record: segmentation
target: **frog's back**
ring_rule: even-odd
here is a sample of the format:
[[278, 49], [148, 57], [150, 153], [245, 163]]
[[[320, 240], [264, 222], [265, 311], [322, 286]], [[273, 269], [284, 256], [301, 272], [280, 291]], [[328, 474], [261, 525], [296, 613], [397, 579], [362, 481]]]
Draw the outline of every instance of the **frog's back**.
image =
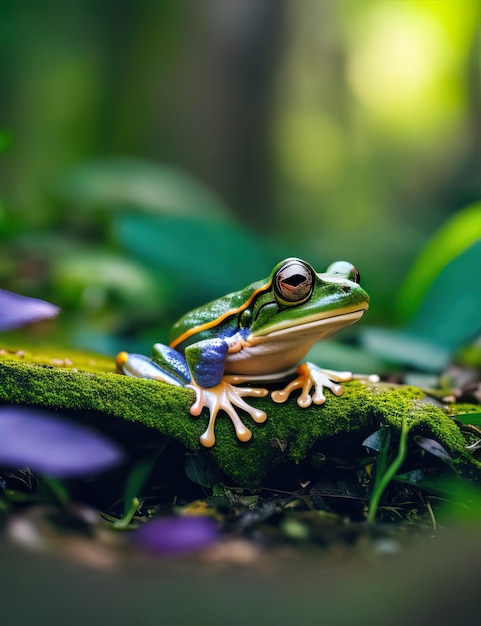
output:
[[245, 308], [252, 294], [265, 284], [267, 280], [262, 280], [248, 286], [241, 290], [233, 292], [190, 311], [178, 320], [172, 327], [169, 340], [171, 345], [177, 349], [201, 340], [219, 336], [233, 334], [237, 328], [237, 317]]

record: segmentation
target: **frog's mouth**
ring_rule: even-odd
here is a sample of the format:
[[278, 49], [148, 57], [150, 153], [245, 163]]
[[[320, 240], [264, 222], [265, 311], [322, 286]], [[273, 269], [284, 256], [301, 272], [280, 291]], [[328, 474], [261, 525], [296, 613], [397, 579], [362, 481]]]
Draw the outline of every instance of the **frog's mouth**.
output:
[[315, 314], [305, 317], [301, 324], [298, 320], [292, 321], [285, 320], [257, 333], [255, 332], [250, 333], [246, 340], [252, 345], [276, 341], [280, 341], [304, 337], [308, 342], [310, 336], [313, 342], [320, 340], [336, 332], [341, 329], [358, 321], [363, 315], [368, 308], [368, 302], [358, 303], [354, 306], [346, 307], [331, 311], [327, 311], [320, 314]]

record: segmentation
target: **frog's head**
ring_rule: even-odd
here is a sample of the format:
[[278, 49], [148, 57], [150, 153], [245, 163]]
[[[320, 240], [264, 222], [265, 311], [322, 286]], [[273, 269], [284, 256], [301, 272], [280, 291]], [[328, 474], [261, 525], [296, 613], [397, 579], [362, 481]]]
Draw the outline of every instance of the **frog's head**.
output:
[[343, 261], [332, 263], [324, 273], [316, 273], [312, 266], [299, 258], [288, 258], [275, 266], [266, 284], [270, 287], [259, 294], [250, 307], [244, 311], [240, 326], [250, 327], [249, 340], [262, 342], [269, 337], [309, 335], [314, 334], [320, 339], [360, 319], [369, 306], [369, 296], [360, 286], [360, 274], [352, 264]]

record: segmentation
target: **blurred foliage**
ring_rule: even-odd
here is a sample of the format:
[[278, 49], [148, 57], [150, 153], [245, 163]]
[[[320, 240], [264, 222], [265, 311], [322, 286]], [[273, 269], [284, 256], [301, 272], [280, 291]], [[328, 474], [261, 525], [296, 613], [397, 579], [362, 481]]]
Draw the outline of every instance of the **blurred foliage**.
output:
[[[464, 254], [469, 247], [478, 245], [481, 240], [481, 202], [478, 202], [455, 214], [452, 219], [448, 220], [429, 242], [417, 259], [405, 281], [399, 295], [398, 308], [400, 314], [407, 318], [415, 314], [432, 282], [436, 279], [439, 272], [459, 255]], [[463, 276], [466, 283], [473, 283], [476, 279], [476, 263], [474, 259], [472, 265], [467, 264], [463, 267], [455, 266], [458, 276]]]
[[122, 207], [131, 206], [156, 215], [169, 214], [191, 217], [198, 213], [205, 214], [219, 219], [229, 213], [218, 198], [206, 188], [178, 169], [141, 160], [116, 158], [85, 162], [69, 171], [58, 183], [55, 190], [62, 200], [79, 212], [110, 208], [114, 211]]
[[462, 346], [468, 344], [481, 335], [481, 289], [477, 288], [481, 263], [481, 204], [477, 203], [461, 211], [445, 224], [421, 253], [400, 292], [399, 309], [407, 314], [405, 328], [399, 331], [368, 329], [363, 334], [364, 345], [371, 352], [395, 362], [409, 365], [424, 370], [441, 371]]
[[182, 2], [146, 0], [123, 4], [49, 0], [40, 7], [30, 0], [20, 3], [6, 0], [0, 4], [0, 57], [2, 61], [2, 97], [0, 101], [0, 285], [6, 289], [55, 302], [64, 309], [52, 340], [113, 353], [121, 347], [148, 350], [153, 340], [164, 340], [173, 321], [186, 310], [266, 275], [280, 258], [291, 255], [304, 257], [322, 271], [333, 260], [345, 258], [357, 264], [373, 301], [365, 324], [389, 326], [402, 319], [404, 336], [376, 336], [383, 346], [374, 355], [402, 363], [398, 348], [407, 336], [426, 341], [416, 367], [427, 361], [444, 363], [460, 345], [480, 332], [474, 317], [479, 303], [471, 281], [478, 258], [481, 186], [480, 41], [480, 10], [474, 0], [451, 3], [333, 0], [297, 2], [287, 0]]

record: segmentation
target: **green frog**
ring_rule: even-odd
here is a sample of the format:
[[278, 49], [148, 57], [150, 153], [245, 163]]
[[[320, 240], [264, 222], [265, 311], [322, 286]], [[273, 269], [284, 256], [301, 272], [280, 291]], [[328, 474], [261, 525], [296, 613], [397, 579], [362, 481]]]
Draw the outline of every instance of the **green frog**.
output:
[[314, 343], [359, 320], [368, 308], [369, 296], [360, 286], [360, 274], [352, 264], [342, 261], [331, 264], [324, 273], [317, 273], [310, 264], [298, 258], [287, 258], [276, 265], [268, 277], [193, 310], [178, 320], [172, 328], [169, 346], [158, 343], [154, 345], [151, 359], [143, 355], [121, 352], [117, 357], [118, 371], [131, 376], [153, 379], [190, 388], [195, 391], [196, 399], [190, 410], [192, 416], [198, 416], [204, 407], [209, 411], [208, 427], [199, 439], [204, 447], [215, 445], [215, 423], [221, 409], [231, 418], [238, 439], [245, 443], [253, 435], [240, 418], [239, 410], [246, 412], [258, 424], [268, 419], [266, 413], [248, 404], [244, 397], [265, 397], [269, 392], [266, 388], [250, 385], [258, 382], [271, 383], [292, 378], [285, 387], [271, 392], [271, 398], [278, 403], [285, 402], [293, 391], [300, 390], [297, 402], [300, 407], [323, 404], [325, 400], [324, 389], [329, 389], [336, 397], [343, 394], [342, 383], [352, 379], [352, 373], [324, 370], [309, 362], [298, 365]]

